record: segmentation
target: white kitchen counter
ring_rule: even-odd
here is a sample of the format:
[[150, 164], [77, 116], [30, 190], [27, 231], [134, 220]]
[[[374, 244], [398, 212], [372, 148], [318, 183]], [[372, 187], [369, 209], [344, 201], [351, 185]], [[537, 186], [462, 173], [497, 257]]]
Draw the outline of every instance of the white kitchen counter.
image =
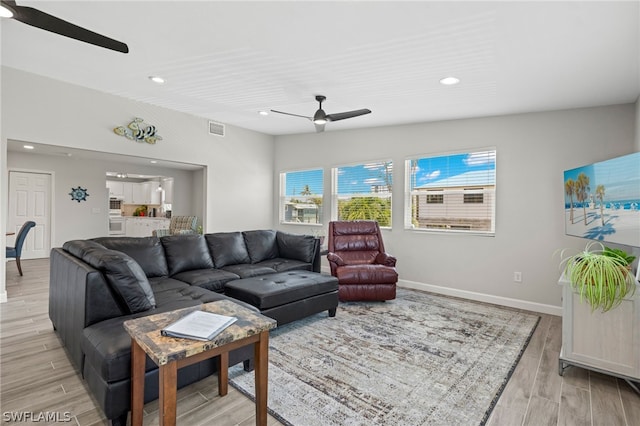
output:
[[138, 216], [124, 216], [125, 220], [125, 236], [140, 237], [152, 236], [154, 230], [161, 229], [168, 229], [170, 224], [170, 219], [160, 217]]

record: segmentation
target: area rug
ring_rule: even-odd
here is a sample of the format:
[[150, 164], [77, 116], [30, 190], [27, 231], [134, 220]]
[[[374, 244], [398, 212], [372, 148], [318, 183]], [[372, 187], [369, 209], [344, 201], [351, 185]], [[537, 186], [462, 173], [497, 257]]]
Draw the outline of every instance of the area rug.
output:
[[[396, 300], [384, 302], [357, 302], [341, 303], [334, 319], [323, 313], [279, 327], [271, 332], [269, 348], [269, 370], [268, 405], [270, 413], [284, 424], [297, 426], [392, 425], [481, 425], [485, 423], [537, 325], [540, 317], [499, 307], [405, 289], [398, 289]], [[254, 374], [242, 371], [241, 365], [230, 369], [231, 384], [249, 397], [254, 396]]]

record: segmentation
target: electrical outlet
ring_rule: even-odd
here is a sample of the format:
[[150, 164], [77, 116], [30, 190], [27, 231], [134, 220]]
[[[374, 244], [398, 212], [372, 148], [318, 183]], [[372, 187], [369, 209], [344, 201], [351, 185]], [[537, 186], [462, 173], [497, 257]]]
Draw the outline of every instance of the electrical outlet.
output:
[[520, 272], [514, 272], [514, 277], [513, 275], [514, 282], [522, 283], [522, 273]]

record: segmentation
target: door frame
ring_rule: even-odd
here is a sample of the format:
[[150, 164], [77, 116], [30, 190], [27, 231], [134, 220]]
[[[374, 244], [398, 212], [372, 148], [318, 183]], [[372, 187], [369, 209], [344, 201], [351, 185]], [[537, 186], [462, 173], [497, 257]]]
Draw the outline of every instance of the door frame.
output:
[[[49, 229], [49, 240], [50, 244], [49, 253], [51, 248], [54, 247], [55, 227], [54, 228], [55, 218], [55, 194], [54, 190], [55, 186], [55, 172], [50, 170], [31, 169], [10, 167], [7, 170], [7, 212], [8, 214], [8, 209], [10, 194], [10, 187], [9, 180], [11, 172], [17, 172], [39, 174], [46, 174], [50, 175], [50, 188], [49, 207], [50, 213], [49, 218], [50, 222], [48, 227]], [[8, 218], [8, 216], [5, 221], [5, 228]]]

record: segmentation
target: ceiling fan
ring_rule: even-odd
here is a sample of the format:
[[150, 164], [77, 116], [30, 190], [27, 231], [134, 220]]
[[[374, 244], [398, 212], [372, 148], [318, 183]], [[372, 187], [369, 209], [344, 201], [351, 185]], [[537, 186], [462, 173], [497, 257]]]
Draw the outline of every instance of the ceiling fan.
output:
[[371, 110], [367, 109], [362, 109], [344, 112], [330, 114], [326, 114], [322, 108], [322, 104], [326, 99], [326, 97], [322, 95], [318, 95], [314, 97], [319, 103], [319, 108], [315, 113], [313, 117], [304, 116], [275, 110], [270, 110], [273, 112], [288, 115], [305, 118], [313, 122], [316, 128], [316, 132], [323, 132], [326, 123], [355, 117], [371, 113]]
[[124, 53], [130, 52], [126, 44], [102, 35], [76, 25], [31, 7], [25, 6], [18, 6], [14, 0], [0, 0], [0, 17], [12, 18], [20, 22], [48, 31], [84, 42], [116, 51]]

